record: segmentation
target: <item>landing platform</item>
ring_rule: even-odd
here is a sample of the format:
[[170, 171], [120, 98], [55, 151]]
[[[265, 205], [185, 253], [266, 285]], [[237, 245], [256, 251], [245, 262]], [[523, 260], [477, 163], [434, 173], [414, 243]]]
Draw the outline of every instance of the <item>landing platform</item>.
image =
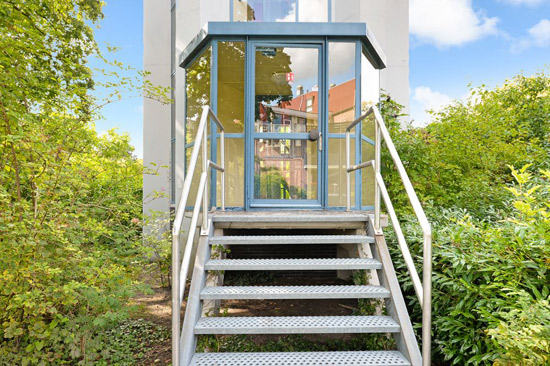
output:
[[370, 211], [356, 212], [358, 211], [329, 211], [297, 210], [275, 210], [270, 211], [217, 211], [213, 213], [213, 222], [217, 228], [232, 228], [236, 229], [249, 228], [286, 228], [290, 229], [299, 228], [309, 228], [322, 229], [326, 228], [335, 229], [353, 229], [364, 228], [367, 221], [374, 212]]

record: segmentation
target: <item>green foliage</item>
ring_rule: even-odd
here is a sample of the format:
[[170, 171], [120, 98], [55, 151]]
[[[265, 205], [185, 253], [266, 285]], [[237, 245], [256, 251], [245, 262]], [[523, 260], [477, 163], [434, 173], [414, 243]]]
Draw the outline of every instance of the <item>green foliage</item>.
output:
[[392, 339], [386, 338], [386, 342], [381, 342], [381, 336], [374, 334], [358, 334], [344, 339], [318, 339], [312, 340], [300, 335], [290, 335], [279, 337], [278, 339], [260, 343], [253, 337], [245, 335], [229, 336], [199, 336], [196, 351], [199, 352], [307, 352], [340, 351], [361, 351], [366, 349], [375, 350], [387, 350], [396, 349]]
[[[542, 170], [542, 177], [533, 178], [527, 166], [518, 171], [511, 169], [518, 184], [507, 189], [515, 196], [509, 204], [511, 212], [501, 211], [493, 215], [499, 219], [492, 221], [482, 220], [471, 217], [462, 210], [431, 210], [430, 218], [433, 224], [434, 237], [433, 300], [433, 327], [435, 347], [434, 360], [454, 365], [474, 364], [531, 365], [545, 365], [549, 359], [550, 309], [548, 305], [550, 294], [550, 173]], [[404, 264], [396, 247], [392, 246], [392, 254], [408, 299], [413, 317], [417, 323], [421, 323], [420, 309]], [[422, 236], [414, 219], [410, 217], [403, 224], [414, 257], [421, 263], [422, 249]]]
[[[104, 354], [102, 332], [126, 317], [128, 310], [127, 301], [140, 286], [135, 285], [144, 258], [141, 242], [141, 183], [143, 171], [141, 162], [133, 156], [128, 136], [110, 131], [98, 137], [92, 122], [97, 118], [101, 105], [120, 98], [120, 89], [138, 88], [127, 79], [114, 80], [116, 74], [107, 74], [113, 79], [103, 85], [114, 89], [110, 99], [99, 99], [91, 95], [95, 82], [87, 60], [95, 55], [101, 57], [94, 39], [92, 26], [101, 19], [103, 2], [99, 0], [5, 0], [0, 8], [0, 284], [0, 364], [90, 364], [99, 362]], [[151, 96], [161, 91], [145, 81], [139, 92]], [[108, 67], [122, 67], [114, 61]]]
[[150, 259], [150, 266], [151, 272], [158, 276], [159, 284], [162, 287], [171, 286], [171, 248], [172, 242], [169, 217], [165, 213], [153, 211], [149, 211], [149, 213], [145, 219], [145, 227], [147, 231], [143, 236], [144, 249]]
[[[434, 121], [424, 128], [409, 127], [400, 129], [395, 117], [400, 114], [400, 106], [392, 101], [383, 103], [382, 111], [388, 123], [392, 138], [422, 202], [434, 201], [435, 206], [465, 208], [474, 213], [484, 217], [486, 206], [504, 207], [502, 184], [511, 184], [509, 165], [520, 166], [531, 164], [539, 168], [547, 168], [550, 163], [550, 124], [547, 119], [550, 114], [550, 78], [541, 72], [532, 77], [518, 76], [506, 82], [500, 87], [490, 91], [484, 87], [473, 89], [467, 101], [456, 101], [439, 112], [433, 114]], [[386, 174], [390, 193], [401, 205], [407, 202], [390, 160], [386, 155], [384, 160], [387, 164]]]
[[164, 343], [171, 337], [169, 330], [148, 321], [141, 319], [130, 319], [119, 323], [98, 336], [102, 341], [104, 347], [101, 353], [102, 355], [101, 360], [95, 362], [94, 365], [134, 365], [146, 356], [145, 351], [151, 346]]

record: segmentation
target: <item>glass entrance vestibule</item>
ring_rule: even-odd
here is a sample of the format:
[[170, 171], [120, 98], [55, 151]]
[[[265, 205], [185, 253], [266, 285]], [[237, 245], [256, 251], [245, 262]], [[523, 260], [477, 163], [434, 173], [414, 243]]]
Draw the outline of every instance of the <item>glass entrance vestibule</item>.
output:
[[[188, 165], [203, 105], [209, 105], [225, 127], [225, 203], [227, 208], [244, 209], [277, 208], [324, 209], [344, 209], [346, 205], [346, 165], [345, 130], [368, 107], [379, 100], [379, 70], [384, 67], [383, 57], [368, 33], [364, 24], [356, 24], [320, 23], [317, 36], [314, 24], [307, 24], [308, 30], [305, 34], [299, 29], [293, 31], [276, 24], [271, 25], [281, 31], [256, 28], [249, 34], [236, 35], [241, 24], [216, 24], [230, 27], [229, 31], [223, 27], [219, 32], [202, 32], [181, 55], [180, 62], [185, 69], [185, 172]], [[352, 130], [351, 158], [353, 165], [374, 158], [374, 121], [366, 120]], [[374, 199], [374, 181], [370, 169], [353, 173], [351, 197], [354, 209], [371, 209]], [[220, 160], [219, 132], [212, 122], [208, 129], [210, 155], [215, 162]], [[211, 206], [220, 206], [220, 177], [214, 173], [212, 178]]]

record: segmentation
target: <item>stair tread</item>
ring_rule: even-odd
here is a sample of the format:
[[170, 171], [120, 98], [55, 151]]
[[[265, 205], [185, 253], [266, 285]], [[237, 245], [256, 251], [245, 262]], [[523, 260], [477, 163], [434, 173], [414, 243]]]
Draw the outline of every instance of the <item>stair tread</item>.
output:
[[244, 353], [240, 352], [236, 353], [197, 353], [193, 358], [190, 365], [194, 366], [229, 365], [233, 366], [264, 365], [291, 366], [308, 365], [329, 366], [411, 366], [410, 362], [398, 351], [340, 351], [336, 352], [270, 352], [262, 353], [250, 352]]
[[205, 266], [205, 270], [325, 270], [348, 269], [381, 269], [382, 265], [379, 261], [369, 258], [320, 258], [318, 259], [212, 259], [207, 262]]
[[222, 236], [210, 238], [210, 243], [213, 244], [291, 244], [345, 244], [372, 243], [374, 237], [362, 235], [264, 235], [253, 235], [251, 236], [243, 235], [241, 236]]
[[386, 316], [284, 316], [282, 317], [207, 317], [199, 319], [195, 327], [195, 334], [296, 334], [345, 333], [379, 333], [400, 332], [400, 325], [393, 318]]
[[382, 286], [363, 285], [320, 285], [315, 286], [226, 286], [216, 287], [212, 286], [206, 287], [201, 291], [201, 299], [321, 299], [334, 298], [332, 299], [355, 298], [386, 298], [390, 296], [390, 292]]

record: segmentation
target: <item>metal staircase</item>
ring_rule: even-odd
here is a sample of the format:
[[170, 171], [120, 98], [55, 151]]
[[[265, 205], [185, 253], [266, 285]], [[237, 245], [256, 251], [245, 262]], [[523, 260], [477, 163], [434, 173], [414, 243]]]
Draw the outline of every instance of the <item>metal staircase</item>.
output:
[[[376, 169], [377, 193], [382, 195], [423, 309], [422, 355], [417, 342], [382, 230], [378, 197], [375, 213], [311, 211], [273, 211], [260, 213], [210, 211], [206, 209], [208, 187], [207, 176], [209, 167], [224, 173], [224, 168], [209, 161], [203, 148], [203, 169], [183, 257], [180, 262], [180, 235], [192, 173], [186, 179], [183, 196], [175, 218], [173, 234], [173, 303], [173, 365], [338, 365], [342, 366], [393, 365], [430, 365], [430, 320], [431, 234], [424, 214], [412, 187], [411, 202], [425, 232], [424, 281], [420, 281], [379, 171], [377, 171], [378, 161], [348, 167], [348, 174], [355, 170], [371, 166]], [[392, 334], [397, 349], [388, 351], [318, 352], [214, 353], [195, 353], [198, 336], [213, 334], [231, 335], [238, 334], [319, 334], [322, 340], [324, 334], [354, 334], [375, 333]], [[383, 299], [387, 315], [311, 316], [282, 316], [256, 317], [216, 316], [216, 302], [223, 300], [270, 300], [274, 299]], [[222, 273], [229, 271], [316, 271], [320, 270], [343, 271], [366, 270], [371, 272], [371, 284], [365, 285], [223, 286]], [[335, 245], [347, 248], [348, 257], [289, 259], [282, 258], [230, 259], [218, 255], [217, 249], [251, 244], [266, 249], [273, 245], [307, 245], [316, 248], [323, 245]], [[197, 140], [206, 145], [205, 131], [206, 121], [212, 117], [222, 131], [222, 163], [223, 159], [223, 127], [206, 106], [198, 130]], [[182, 329], [180, 330], [180, 312], [188, 269], [191, 265], [193, 251], [194, 265]], [[368, 112], [378, 118], [377, 135], [381, 132], [391, 152], [392, 143], [375, 107]], [[194, 240], [202, 203], [203, 210], [201, 231], [197, 241]], [[197, 157], [201, 143], [194, 146], [189, 172], [194, 172], [193, 157]], [[407, 178], [403, 180], [408, 194], [410, 182]], [[396, 165], [403, 166], [397, 155]], [[380, 145], [376, 153], [379, 160]], [[303, 235], [305, 229], [312, 234]]]

